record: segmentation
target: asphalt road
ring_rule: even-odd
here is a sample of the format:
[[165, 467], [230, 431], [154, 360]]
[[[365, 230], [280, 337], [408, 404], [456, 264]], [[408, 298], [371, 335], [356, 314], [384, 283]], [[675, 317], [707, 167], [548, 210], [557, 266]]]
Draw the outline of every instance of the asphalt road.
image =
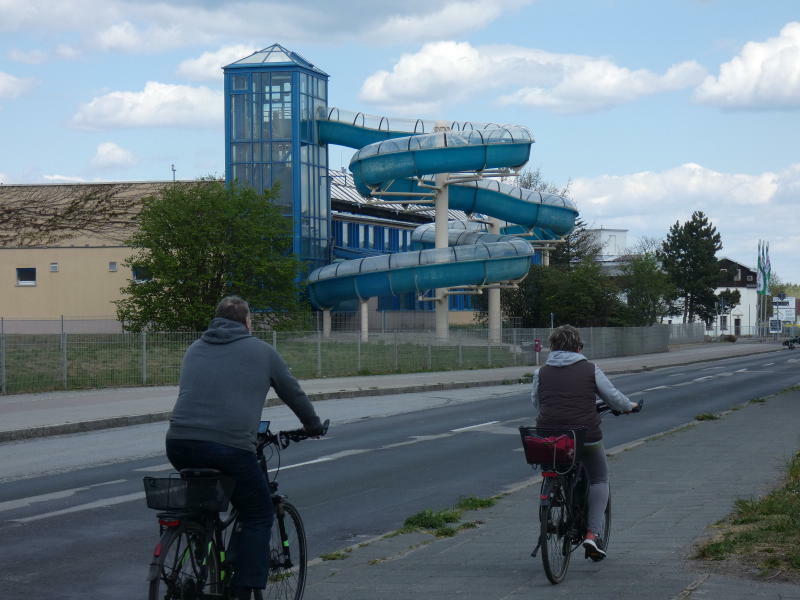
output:
[[[337, 415], [336, 400], [317, 403], [318, 413], [335, 423], [327, 439], [293, 445], [282, 454], [281, 488], [301, 510], [311, 546], [311, 557], [396, 529], [406, 517], [422, 509], [449, 507], [465, 495], [491, 496], [524, 480], [530, 474], [519, 450], [518, 425], [530, 423], [529, 386], [506, 386], [427, 393], [422, 396], [449, 400], [445, 406], [378, 418], [359, 418]], [[148, 559], [158, 536], [153, 513], [144, 506], [140, 477], [169, 471], [162, 451], [165, 423], [0, 445], [0, 589], [5, 600], [36, 597], [125, 599], [143, 597]], [[800, 383], [799, 359], [787, 351], [612, 377], [615, 384], [634, 399], [646, 396], [646, 410], [641, 414], [605, 419], [604, 427], [607, 448], [684, 424], [700, 413], [715, 412]], [[293, 427], [290, 420], [278, 421], [278, 427]]]

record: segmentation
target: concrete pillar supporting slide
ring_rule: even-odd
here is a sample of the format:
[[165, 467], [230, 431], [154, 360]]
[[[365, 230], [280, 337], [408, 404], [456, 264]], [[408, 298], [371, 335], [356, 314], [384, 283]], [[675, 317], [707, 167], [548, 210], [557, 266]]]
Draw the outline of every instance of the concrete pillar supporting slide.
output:
[[549, 266], [550, 262], [550, 248], [543, 248], [542, 253], [542, 266], [546, 267]]
[[369, 338], [368, 319], [368, 302], [365, 300], [360, 300], [360, 338], [362, 342], [368, 342]]
[[[502, 340], [501, 296], [499, 288], [493, 288], [488, 290], [488, 339], [490, 343], [499, 344]], [[495, 234], [500, 234], [500, 220], [493, 218], [489, 218], [489, 232]]]
[[331, 309], [324, 309], [322, 313], [322, 332], [324, 338], [331, 338]]
[[[448, 220], [449, 198], [447, 182], [449, 174], [443, 173], [435, 175], [435, 184], [438, 189], [435, 201], [435, 248], [448, 248]], [[447, 288], [436, 288], [435, 293], [435, 335], [437, 340], [445, 341], [449, 339], [448, 297], [446, 294]]]

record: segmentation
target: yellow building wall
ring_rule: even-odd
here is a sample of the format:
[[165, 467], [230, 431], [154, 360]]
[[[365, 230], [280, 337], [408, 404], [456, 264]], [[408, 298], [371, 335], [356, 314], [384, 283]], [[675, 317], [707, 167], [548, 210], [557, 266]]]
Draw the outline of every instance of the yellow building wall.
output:
[[[0, 317], [12, 319], [52, 319], [61, 317], [115, 317], [115, 305], [111, 302], [121, 298], [120, 289], [126, 286], [131, 276], [131, 270], [122, 264], [131, 254], [131, 248], [122, 246], [90, 247], [76, 245], [64, 247], [30, 248], [0, 248]], [[36, 284], [32, 286], [17, 284], [17, 268], [36, 268]], [[109, 271], [109, 262], [116, 262], [117, 272]], [[58, 263], [58, 270], [51, 273], [51, 263]]]

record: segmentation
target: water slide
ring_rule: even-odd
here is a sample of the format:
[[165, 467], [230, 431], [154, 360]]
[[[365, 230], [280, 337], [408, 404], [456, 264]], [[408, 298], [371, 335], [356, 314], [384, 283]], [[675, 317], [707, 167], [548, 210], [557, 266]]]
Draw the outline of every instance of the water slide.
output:
[[450, 173], [452, 178], [463, 180], [449, 184], [449, 208], [473, 215], [489, 216], [508, 223], [500, 234], [485, 233], [485, 226], [475, 222], [451, 221], [448, 226], [449, 248], [431, 248], [435, 237], [433, 223], [416, 229], [413, 236], [415, 250], [341, 261], [314, 270], [308, 277], [311, 301], [319, 309], [332, 309], [339, 301], [413, 292], [420, 293], [436, 288], [484, 285], [519, 280], [527, 274], [533, 252], [529, 239], [555, 240], [571, 231], [578, 213], [574, 204], [566, 198], [516, 187], [491, 179], [467, 180], [476, 172], [521, 167], [528, 161], [533, 140], [526, 128], [456, 122], [445, 124], [450, 130], [438, 131], [442, 124], [423, 121], [398, 121], [341, 111], [333, 108], [324, 119], [317, 120], [320, 143], [346, 146], [357, 150], [350, 163], [356, 187], [361, 195], [432, 206], [435, 199], [422, 194], [431, 194], [436, 173]]

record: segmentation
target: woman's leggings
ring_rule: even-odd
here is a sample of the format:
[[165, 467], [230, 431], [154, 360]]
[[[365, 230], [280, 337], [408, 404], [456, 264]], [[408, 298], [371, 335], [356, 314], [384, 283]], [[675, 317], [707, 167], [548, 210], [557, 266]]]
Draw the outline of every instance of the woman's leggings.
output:
[[585, 444], [583, 448], [582, 460], [587, 469], [590, 483], [589, 496], [588, 530], [597, 534], [601, 533], [603, 517], [609, 498], [608, 469], [605, 451], [602, 441]]

